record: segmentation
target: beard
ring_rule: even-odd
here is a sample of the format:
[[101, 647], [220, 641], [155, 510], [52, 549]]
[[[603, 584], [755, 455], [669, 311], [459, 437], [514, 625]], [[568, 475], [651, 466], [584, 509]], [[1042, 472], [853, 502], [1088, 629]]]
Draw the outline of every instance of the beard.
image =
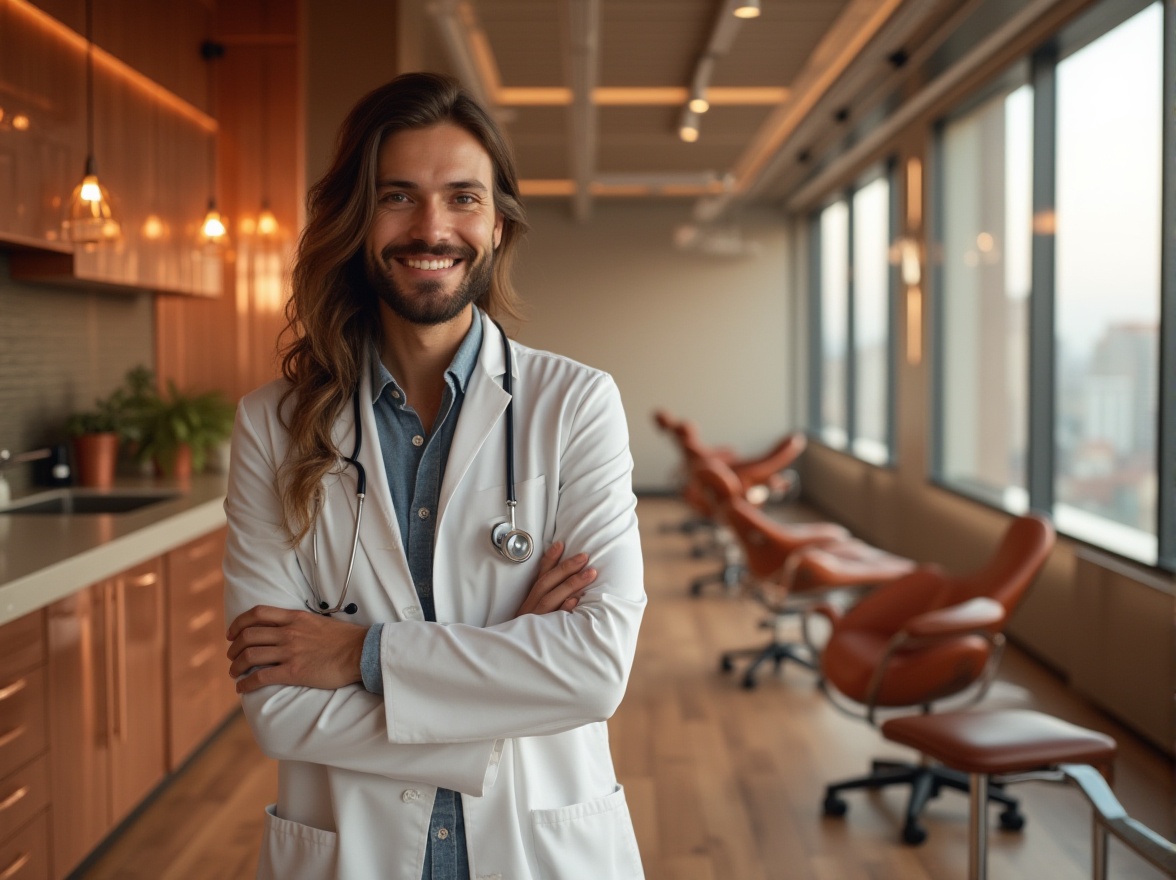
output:
[[[417, 325], [437, 325], [454, 319], [469, 305], [488, 293], [492, 282], [493, 262], [493, 250], [487, 250], [479, 260], [474, 249], [440, 245], [430, 247], [419, 244], [388, 245], [379, 254], [380, 263], [365, 249], [364, 263], [367, 281], [383, 303], [404, 320]], [[456, 258], [467, 265], [467, 274], [452, 294], [445, 294], [442, 281], [423, 280], [412, 285], [412, 293], [408, 294], [393, 277], [389, 267], [397, 257], [420, 257]]]

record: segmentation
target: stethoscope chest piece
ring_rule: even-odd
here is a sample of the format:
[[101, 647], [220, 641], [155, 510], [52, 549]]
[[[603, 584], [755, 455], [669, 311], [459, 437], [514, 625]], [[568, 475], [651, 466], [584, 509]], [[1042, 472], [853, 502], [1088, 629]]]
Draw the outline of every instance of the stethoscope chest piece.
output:
[[516, 528], [514, 517], [515, 502], [509, 500], [510, 520], [499, 523], [492, 527], [491, 540], [501, 555], [508, 560], [517, 563], [522, 563], [531, 557], [534, 547], [534, 543], [530, 534], [523, 530]]

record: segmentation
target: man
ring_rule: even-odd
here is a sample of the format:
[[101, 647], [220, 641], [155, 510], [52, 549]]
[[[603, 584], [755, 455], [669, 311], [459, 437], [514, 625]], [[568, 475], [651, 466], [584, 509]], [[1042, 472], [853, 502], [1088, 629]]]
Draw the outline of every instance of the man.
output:
[[259, 876], [490, 880], [636, 878], [643, 875], [624, 795], [613, 774], [605, 722], [623, 697], [645, 601], [625, 419], [610, 377], [561, 357], [508, 343], [490, 316], [516, 312], [508, 267], [525, 224], [512, 159], [494, 120], [449, 78], [409, 73], [364, 97], [344, 122], [332, 167], [310, 193], [308, 223], [299, 245], [288, 315], [294, 338], [284, 351], [283, 379], [246, 396], [238, 410], [226, 508], [230, 527], [225, 562], [229, 655], [248, 719], [265, 753], [279, 760], [279, 800], [268, 808]]

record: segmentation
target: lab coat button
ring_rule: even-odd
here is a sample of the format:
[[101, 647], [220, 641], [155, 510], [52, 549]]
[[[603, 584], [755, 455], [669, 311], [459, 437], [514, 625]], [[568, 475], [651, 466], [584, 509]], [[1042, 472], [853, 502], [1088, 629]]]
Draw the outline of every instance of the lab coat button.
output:
[[424, 438], [420, 435], [414, 435], [411, 442], [412, 442], [414, 446], [419, 447], [424, 443]]
[[407, 789], [402, 792], [401, 798], [404, 803], [411, 803], [417, 801], [420, 797], [420, 792], [415, 789]]
[[420, 607], [416, 606], [410, 606], [404, 609], [404, 616], [411, 619], [420, 619], [421, 615]]

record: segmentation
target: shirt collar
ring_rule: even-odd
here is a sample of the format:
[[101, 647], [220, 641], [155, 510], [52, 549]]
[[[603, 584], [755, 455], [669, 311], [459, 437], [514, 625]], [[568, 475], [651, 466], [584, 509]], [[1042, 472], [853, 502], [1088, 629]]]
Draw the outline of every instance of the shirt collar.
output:
[[[446, 371], [446, 377], [453, 380], [464, 395], [477, 362], [484, 334], [481, 309], [474, 305], [471, 327], [464, 338]], [[380, 358], [378, 345], [373, 342], [371, 349], [372, 402], [375, 403], [383, 393], [386, 386], [390, 384], [403, 395], [402, 389]]]

